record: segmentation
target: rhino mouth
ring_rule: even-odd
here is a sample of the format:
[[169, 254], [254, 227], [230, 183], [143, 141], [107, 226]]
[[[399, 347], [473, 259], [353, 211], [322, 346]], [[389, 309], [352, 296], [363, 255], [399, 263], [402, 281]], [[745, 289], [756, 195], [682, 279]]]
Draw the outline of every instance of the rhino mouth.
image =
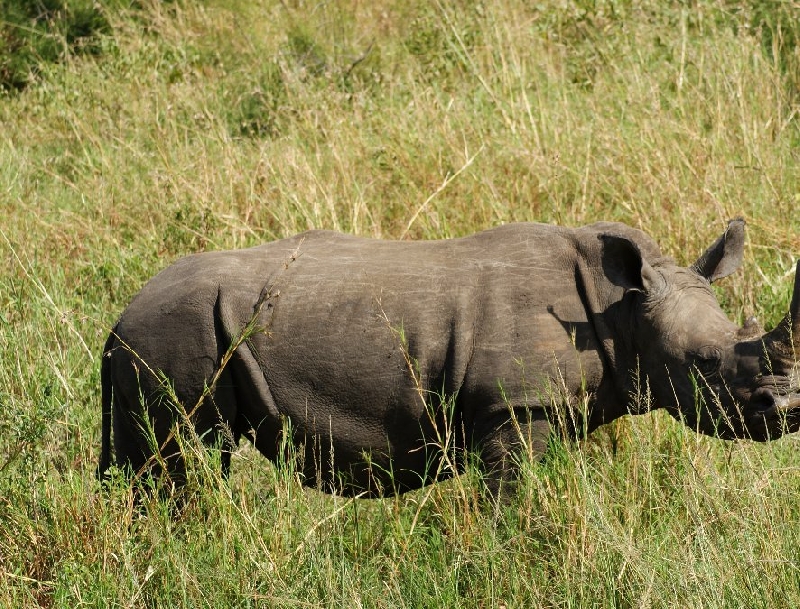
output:
[[775, 399], [775, 409], [779, 412], [788, 415], [792, 415], [795, 417], [800, 417], [800, 392], [796, 392], [786, 395], [778, 395]]
[[778, 386], [762, 387], [754, 392], [751, 401], [751, 429], [760, 429], [763, 425], [763, 433], [757, 433], [753, 439], [761, 439], [762, 434], [767, 439], [773, 438], [800, 430], [800, 388], [789, 389], [789, 385], [786, 383]]

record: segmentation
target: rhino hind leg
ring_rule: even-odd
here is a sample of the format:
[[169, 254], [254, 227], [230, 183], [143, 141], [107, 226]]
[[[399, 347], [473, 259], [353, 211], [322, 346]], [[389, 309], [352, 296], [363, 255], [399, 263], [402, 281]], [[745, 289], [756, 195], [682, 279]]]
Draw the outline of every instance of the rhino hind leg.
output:
[[234, 381], [229, 370], [225, 368], [221, 373], [214, 387], [214, 391], [204, 398], [193, 422], [196, 433], [201, 438], [204, 445], [220, 449], [221, 472], [224, 479], [229, 479], [231, 463], [231, 456], [237, 447], [241, 436], [240, 426], [237, 417], [238, 412]]
[[507, 502], [515, 493], [520, 474], [520, 464], [525, 460], [539, 460], [545, 452], [551, 430], [550, 425], [544, 413], [537, 413], [526, 410], [520, 415], [504, 416], [489, 426], [490, 431], [481, 438], [475, 447], [480, 459], [480, 465], [484, 475], [484, 481], [488, 495], [495, 501]]
[[138, 493], [147, 486], [147, 481], [157, 481], [164, 491], [169, 487], [174, 489], [182, 486], [185, 481], [185, 467], [178, 443], [173, 439], [169, 439], [168, 427], [161, 419], [155, 420], [145, 416], [145, 409], [138, 398], [131, 400], [117, 392], [114, 397], [112, 407], [115, 463], [133, 482]]
[[[202, 398], [194, 392], [183, 391], [178, 386], [166, 391], [162, 383], [137, 369], [132, 360], [120, 355], [111, 377], [113, 387], [111, 405], [114, 453], [116, 464], [132, 481], [138, 494], [149, 486], [157, 487], [160, 494], [168, 496], [183, 489], [187, 481], [187, 452], [211, 447], [220, 449], [222, 476], [227, 479], [230, 471], [231, 454], [237, 446], [240, 434], [236, 422], [237, 405], [233, 382], [229, 373], [223, 370], [214, 386]], [[179, 423], [183, 419], [192, 429], [181, 432]], [[182, 438], [176, 438], [176, 433], [182, 433]]]

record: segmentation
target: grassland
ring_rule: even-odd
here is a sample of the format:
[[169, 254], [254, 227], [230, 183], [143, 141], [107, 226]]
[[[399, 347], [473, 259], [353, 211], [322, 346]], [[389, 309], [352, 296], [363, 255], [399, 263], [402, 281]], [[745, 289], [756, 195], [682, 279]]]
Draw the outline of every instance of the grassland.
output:
[[477, 504], [479, 484], [474, 475], [388, 500], [348, 500], [301, 489], [290, 467], [274, 467], [245, 446], [234, 456], [232, 480], [225, 485], [214, 472], [214, 456], [197, 456], [191, 482], [196, 497], [177, 520], [157, 501], [135, 511], [124, 483], [101, 495], [93, 475], [99, 452], [99, 357], [107, 329], [147, 278], [181, 255], [204, 250], [244, 247], [313, 227], [387, 238], [451, 238], [504, 222], [530, 220], [577, 225], [600, 219], [623, 221], [648, 231], [681, 263], [691, 262], [733, 216], [747, 218], [749, 239], [743, 271], [719, 285], [719, 299], [734, 320], [755, 312], [771, 327], [787, 310], [794, 261], [800, 254], [800, 34], [798, 2], [698, 0], [692, 3], [612, 0], [307, 2], [303, 0], [163, 3], [152, 0], [121, 7], [119, 2], [96, 2], [104, 23], [84, 53], [56, 27], [39, 34], [63, 43], [50, 60], [34, 53], [21, 81], [0, 99], [0, 606], [110, 607], [751, 607], [800, 605], [800, 445], [794, 436], [766, 445], [701, 438], [660, 413], [617, 421], [578, 443], [554, 446], [546, 463], [528, 465], [519, 497], [499, 514]]

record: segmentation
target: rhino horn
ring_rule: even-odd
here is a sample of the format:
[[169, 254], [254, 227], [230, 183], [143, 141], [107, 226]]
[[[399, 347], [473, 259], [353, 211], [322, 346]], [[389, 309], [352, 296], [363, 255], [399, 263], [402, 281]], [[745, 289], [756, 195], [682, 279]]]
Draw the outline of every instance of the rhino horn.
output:
[[800, 361], [800, 261], [798, 261], [795, 272], [795, 279], [792, 299], [789, 312], [779, 325], [765, 335], [765, 343], [771, 355], [790, 365], [796, 361]]
[[789, 315], [791, 321], [791, 325], [794, 351], [796, 356], [800, 351], [800, 259], [797, 263], [795, 271], [795, 280]]

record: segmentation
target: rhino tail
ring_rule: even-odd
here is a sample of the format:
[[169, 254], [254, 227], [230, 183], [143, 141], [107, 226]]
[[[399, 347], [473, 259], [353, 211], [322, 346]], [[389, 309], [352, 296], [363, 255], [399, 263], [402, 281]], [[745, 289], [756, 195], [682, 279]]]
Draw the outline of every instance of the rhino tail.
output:
[[102, 352], [100, 373], [101, 379], [101, 407], [102, 411], [101, 426], [101, 451], [96, 476], [101, 483], [107, 479], [107, 473], [111, 465], [111, 438], [113, 395], [110, 367], [111, 363], [110, 359], [111, 351], [116, 335], [116, 325], [109, 334]]

